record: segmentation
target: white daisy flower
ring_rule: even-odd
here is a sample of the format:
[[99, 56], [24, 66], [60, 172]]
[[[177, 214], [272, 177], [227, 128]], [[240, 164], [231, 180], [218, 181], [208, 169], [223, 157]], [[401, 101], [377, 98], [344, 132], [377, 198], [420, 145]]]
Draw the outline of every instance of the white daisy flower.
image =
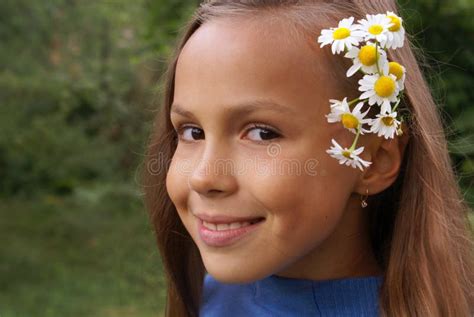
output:
[[378, 70], [388, 66], [388, 61], [386, 56], [386, 52], [382, 48], [377, 49], [375, 44], [369, 42], [360, 48], [354, 46], [344, 56], [353, 60], [353, 65], [347, 70], [346, 76], [349, 77], [356, 73], [360, 69], [367, 74], [373, 74], [378, 72]]
[[331, 108], [338, 107], [343, 107], [341, 106], [345, 103], [347, 103], [347, 97], [345, 97], [342, 101], [334, 99], [331, 99], [329, 100], [331, 104], [330, 106]]
[[[400, 89], [397, 83], [397, 77], [384, 71], [382, 75], [377, 73], [372, 75], [366, 75], [358, 82], [360, 86], [359, 91], [363, 92], [359, 98], [362, 100], [368, 98], [369, 105], [372, 105], [376, 103], [381, 106], [381, 113], [391, 112], [391, 102], [396, 102]], [[385, 71], [387, 69], [384, 67]]]
[[318, 38], [318, 43], [321, 43], [321, 47], [332, 43], [331, 49], [333, 54], [338, 54], [346, 48], [349, 50], [353, 46], [357, 46], [362, 39], [364, 33], [358, 30], [358, 25], [353, 25], [354, 17], [349, 17], [351, 18], [344, 19], [340, 21], [337, 28], [325, 29], [321, 30], [321, 34]]
[[400, 90], [404, 90], [404, 84], [406, 75], [406, 71], [405, 67], [400, 64], [396, 62], [390, 62], [388, 63], [389, 67], [389, 73], [395, 76]]
[[330, 149], [326, 151], [332, 157], [338, 159], [340, 164], [343, 165], [350, 166], [354, 168], [359, 168], [362, 172], [364, 167], [368, 167], [371, 163], [371, 162], [363, 160], [358, 156], [364, 151], [364, 146], [354, 150], [346, 149], [348, 148], [343, 148], [332, 138], [332, 142], [333, 146]]
[[361, 26], [361, 30], [363, 30], [365, 34], [364, 37], [365, 41], [374, 39], [380, 43], [383, 43], [387, 41], [387, 35], [389, 28], [392, 24], [391, 19], [384, 14], [371, 15], [367, 14], [366, 18], [358, 21]]
[[377, 114], [375, 119], [370, 122], [371, 128], [370, 132], [377, 133], [379, 137], [383, 135], [385, 139], [394, 138], [394, 134], [397, 133], [398, 135], [398, 130], [401, 122], [397, 120], [397, 112], [393, 112], [391, 113], [383, 113]]
[[345, 98], [341, 101], [331, 99], [330, 102], [332, 102], [331, 109], [331, 113], [326, 115], [328, 123], [342, 122], [343, 126], [354, 134], [357, 133], [356, 129], [360, 129], [360, 133], [363, 134], [371, 131], [362, 128], [362, 125], [371, 121], [371, 119], [364, 119], [370, 109], [368, 109], [363, 113], [361, 113], [361, 109], [365, 102], [359, 102], [351, 112], [348, 102], [347, 104], [347, 98]]
[[404, 45], [405, 31], [402, 18], [398, 16], [394, 13], [389, 10], [386, 15], [391, 21], [391, 25], [388, 29], [386, 42], [383, 42], [382, 45], [384, 47], [394, 49], [402, 47]]

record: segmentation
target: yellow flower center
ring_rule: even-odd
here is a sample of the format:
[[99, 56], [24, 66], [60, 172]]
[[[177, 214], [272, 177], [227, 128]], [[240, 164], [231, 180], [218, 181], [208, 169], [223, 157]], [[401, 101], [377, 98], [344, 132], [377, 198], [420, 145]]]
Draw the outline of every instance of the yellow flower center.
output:
[[383, 117], [381, 120], [383, 121], [384, 125], [389, 126], [391, 126], [392, 125], [394, 120], [393, 119], [393, 118], [389, 116], [387, 117]]
[[349, 151], [342, 151], [342, 155], [347, 158], [349, 159], [353, 159], [350, 157], [351, 152]]
[[341, 117], [342, 125], [343, 123], [344, 127], [349, 129], [356, 128], [359, 124], [358, 118], [349, 113], [343, 113]]
[[398, 17], [390, 15], [388, 16], [393, 24], [390, 28], [389, 26], [389, 31], [394, 32], [398, 31], [401, 27], [401, 21]]
[[387, 76], [382, 76], [375, 82], [374, 89], [378, 96], [383, 97], [385, 98], [390, 96], [394, 93], [396, 85], [396, 83], [391, 77]]
[[374, 35], [378, 35], [383, 32], [383, 28], [382, 26], [378, 24], [374, 24], [369, 27], [368, 32]]
[[389, 73], [394, 75], [397, 79], [398, 80], [402, 79], [404, 71], [403, 73], [403, 70], [402, 65], [396, 62], [389, 62]]
[[370, 45], [366, 45], [361, 48], [359, 52], [358, 57], [361, 63], [366, 66], [371, 66], [375, 64], [376, 62], [376, 48]]
[[351, 33], [349, 29], [344, 27], [342, 27], [337, 29], [333, 32], [333, 36], [334, 40], [339, 40], [344, 39], [350, 36]]

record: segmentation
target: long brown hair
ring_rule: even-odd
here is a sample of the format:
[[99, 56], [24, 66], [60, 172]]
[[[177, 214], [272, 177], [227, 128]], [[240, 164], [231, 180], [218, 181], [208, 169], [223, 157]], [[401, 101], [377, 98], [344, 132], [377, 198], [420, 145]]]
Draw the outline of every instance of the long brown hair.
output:
[[[383, 316], [468, 316], [474, 311], [473, 283], [474, 279], [474, 262], [472, 233], [467, 216], [469, 210], [461, 195], [451, 164], [445, 136], [437, 107], [419, 67], [412, 48], [409, 42], [402, 48], [392, 52], [390, 58], [403, 64], [408, 70], [405, 92], [405, 107], [410, 111], [409, 139], [400, 173], [394, 184], [384, 191], [369, 198], [369, 217], [372, 246], [377, 259], [384, 271], [384, 278], [380, 295], [380, 311]], [[161, 254], [167, 282], [166, 316], [198, 316], [199, 312], [205, 269], [197, 247], [181, 222], [176, 210], [169, 197], [165, 185], [166, 175], [177, 144], [169, 113], [174, 93], [174, 82], [177, 59], [183, 47], [192, 34], [204, 23], [216, 17], [245, 16], [257, 17], [261, 14], [284, 15], [285, 21], [291, 21], [302, 34], [316, 35], [322, 15], [337, 20], [350, 14], [360, 18], [366, 14], [383, 13], [387, 11], [398, 12], [394, 0], [313, 1], [283, 0], [248, 0], [236, 1], [217, 0], [205, 2], [197, 9], [184, 30], [169, 64], [164, 83], [164, 96], [149, 143], [143, 170], [145, 199]]]

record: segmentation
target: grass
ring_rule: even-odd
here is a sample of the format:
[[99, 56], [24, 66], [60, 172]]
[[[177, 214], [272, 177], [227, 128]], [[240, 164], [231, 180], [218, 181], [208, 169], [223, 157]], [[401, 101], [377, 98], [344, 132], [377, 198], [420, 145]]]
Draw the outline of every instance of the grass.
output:
[[0, 239], [2, 245], [0, 250], [0, 317], [101, 316], [105, 317], [150, 316], [160, 316], [163, 309], [165, 292], [160, 261], [146, 213], [137, 195], [125, 187], [103, 186], [87, 190], [78, 191], [74, 196], [66, 198], [47, 196], [31, 199], [12, 199], [0, 201]]

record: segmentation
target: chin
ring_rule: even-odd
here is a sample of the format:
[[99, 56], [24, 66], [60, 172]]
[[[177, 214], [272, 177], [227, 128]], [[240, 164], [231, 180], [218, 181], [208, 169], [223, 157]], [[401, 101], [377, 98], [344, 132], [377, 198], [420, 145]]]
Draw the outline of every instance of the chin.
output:
[[255, 282], [255, 281], [260, 279], [253, 276], [242, 272], [244, 274], [229, 274], [229, 272], [218, 272], [208, 271], [209, 274], [215, 279], [222, 283], [231, 284], [245, 284]]
[[273, 273], [266, 270], [262, 271], [261, 270], [249, 268], [248, 265], [241, 265], [239, 264], [233, 267], [227, 266], [222, 263], [217, 264], [213, 263], [211, 264], [207, 264], [204, 262], [207, 272], [215, 279], [222, 283], [230, 283], [228, 284], [241, 283], [245, 284], [247, 283], [251, 283], [261, 279]]

